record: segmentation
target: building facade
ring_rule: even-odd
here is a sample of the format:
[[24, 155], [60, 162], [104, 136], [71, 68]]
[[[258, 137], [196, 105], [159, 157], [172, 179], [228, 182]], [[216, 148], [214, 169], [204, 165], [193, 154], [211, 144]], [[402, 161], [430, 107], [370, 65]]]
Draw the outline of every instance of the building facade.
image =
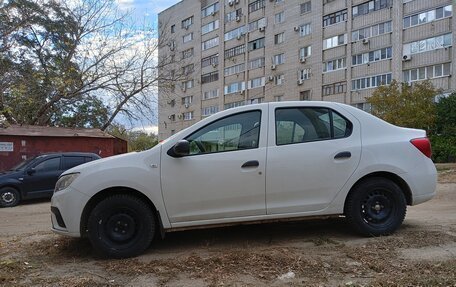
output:
[[8, 170], [21, 162], [25, 160], [44, 153], [63, 152], [89, 152], [97, 154], [102, 157], [107, 157], [128, 152], [127, 141], [113, 136], [98, 129], [66, 128], [38, 126], [25, 126], [14, 125], [4, 128], [0, 127], [0, 172]]
[[242, 105], [272, 101], [297, 100], [315, 100], [332, 101], [350, 104], [362, 109], [369, 110], [366, 100], [377, 86], [390, 83], [392, 79], [411, 83], [429, 78], [435, 86], [446, 92], [454, 90], [456, 86], [456, 78], [451, 76], [455, 66], [455, 56], [452, 51], [453, 29], [456, 23], [452, 13], [453, 5], [451, 0], [227, 0], [183, 0], [159, 14], [159, 29], [161, 35], [168, 35], [167, 44], [159, 48], [159, 57], [172, 56], [176, 61], [173, 68], [162, 73], [181, 73], [184, 77], [169, 89], [159, 84], [159, 138], [163, 139], [205, 117], [221, 110]]

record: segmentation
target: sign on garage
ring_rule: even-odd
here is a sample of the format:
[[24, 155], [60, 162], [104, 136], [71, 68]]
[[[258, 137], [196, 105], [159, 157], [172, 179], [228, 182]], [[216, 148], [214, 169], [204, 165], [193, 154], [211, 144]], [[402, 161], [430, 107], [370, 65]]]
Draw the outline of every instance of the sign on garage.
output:
[[14, 148], [13, 143], [14, 142], [0, 142], [0, 152], [12, 152]]

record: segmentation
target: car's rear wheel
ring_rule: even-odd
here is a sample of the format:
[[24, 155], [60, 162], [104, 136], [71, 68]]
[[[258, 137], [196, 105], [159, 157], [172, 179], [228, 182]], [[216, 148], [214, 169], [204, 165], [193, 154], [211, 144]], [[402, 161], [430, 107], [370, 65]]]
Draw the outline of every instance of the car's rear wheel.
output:
[[19, 191], [14, 188], [10, 187], [5, 187], [0, 189], [0, 207], [13, 207], [19, 204], [20, 200], [20, 195]]
[[108, 197], [97, 204], [90, 214], [88, 221], [88, 237], [94, 249], [102, 255], [107, 257], [122, 258], [130, 257], [138, 255], [148, 248], [154, 236], [156, 223], [152, 210], [144, 201], [136, 197], [122, 194], [119, 194]]
[[406, 211], [406, 200], [403, 192], [398, 185], [389, 179], [376, 177], [365, 180], [356, 186], [348, 195], [345, 206], [345, 214], [349, 223], [357, 232], [367, 236], [377, 236], [388, 235], [394, 232], [402, 223], [405, 217]]

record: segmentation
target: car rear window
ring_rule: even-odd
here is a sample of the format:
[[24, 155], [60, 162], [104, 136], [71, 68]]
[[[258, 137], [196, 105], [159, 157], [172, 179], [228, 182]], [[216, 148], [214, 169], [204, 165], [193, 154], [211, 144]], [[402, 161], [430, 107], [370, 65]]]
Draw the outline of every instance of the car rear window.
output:
[[85, 157], [81, 156], [65, 156], [64, 158], [63, 165], [63, 169], [65, 169], [66, 170], [79, 165], [85, 163]]

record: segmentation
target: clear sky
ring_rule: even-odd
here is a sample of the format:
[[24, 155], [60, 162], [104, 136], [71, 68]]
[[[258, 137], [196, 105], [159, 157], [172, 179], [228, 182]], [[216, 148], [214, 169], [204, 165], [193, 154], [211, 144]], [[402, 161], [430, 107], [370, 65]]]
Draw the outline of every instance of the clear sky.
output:
[[162, 11], [180, 1], [181, 0], [117, 0], [118, 5], [121, 9], [130, 11], [135, 20], [136, 21], [141, 22], [149, 17], [154, 22], [156, 22], [158, 13]]

